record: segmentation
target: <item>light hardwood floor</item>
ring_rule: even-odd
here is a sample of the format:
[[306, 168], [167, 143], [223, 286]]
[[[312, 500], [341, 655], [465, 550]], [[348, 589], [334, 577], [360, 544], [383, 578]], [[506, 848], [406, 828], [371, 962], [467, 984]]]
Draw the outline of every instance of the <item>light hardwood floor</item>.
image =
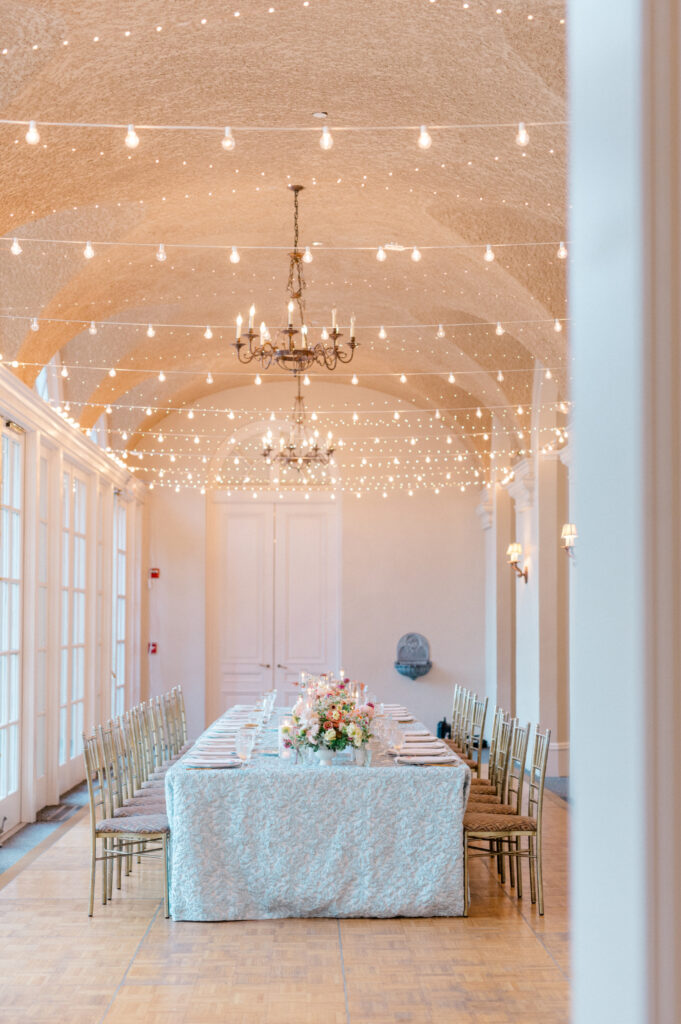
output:
[[0, 1021], [4, 1024], [231, 1024], [545, 1024], [562, 1024], [569, 1020], [567, 850], [568, 808], [557, 796], [545, 794], [545, 918], [539, 918], [529, 899], [529, 885], [525, 866], [525, 899], [518, 901], [513, 890], [499, 886], [490, 861], [472, 863], [472, 905], [469, 919], [326, 920], [289, 920], [206, 924], [165, 921], [159, 896], [160, 865], [149, 862], [138, 867], [109, 907], [96, 902], [94, 919], [87, 919], [89, 835], [85, 817], [68, 823], [55, 841], [0, 876]]

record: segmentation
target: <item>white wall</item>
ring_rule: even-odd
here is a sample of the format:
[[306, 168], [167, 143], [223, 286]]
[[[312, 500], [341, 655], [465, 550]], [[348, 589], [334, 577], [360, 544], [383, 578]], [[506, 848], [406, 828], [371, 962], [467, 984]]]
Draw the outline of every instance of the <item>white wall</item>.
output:
[[[358, 499], [347, 495], [343, 500], [342, 557], [342, 661], [347, 672], [368, 682], [380, 697], [404, 702], [432, 727], [444, 715], [450, 718], [454, 682], [484, 691], [484, 537], [476, 512], [477, 494], [458, 494]], [[162, 570], [149, 593], [149, 640], [158, 642], [158, 655], [149, 655], [150, 691], [153, 695], [181, 682], [186, 694], [190, 733], [195, 736], [204, 723], [205, 642], [205, 573], [210, 570], [211, 552], [206, 550], [205, 498], [197, 492], [156, 489], [148, 493], [149, 564]], [[433, 668], [427, 676], [415, 681], [401, 677], [393, 667], [398, 639], [407, 631], [423, 632], [430, 640]]]
[[[484, 692], [484, 536], [476, 511], [479, 496], [475, 493], [442, 495], [343, 499], [343, 572], [342, 647], [343, 667], [354, 677], [368, 682], [380, 698], [407, 704], [431, 728], [445, 715], [450, 719], [453, 687], [456, 682]], [[430, 641], [433, 667], [428, 675], [414, 681], [399, 674], [394, 667], [397, 641], [406, 632], [422, 632]]]

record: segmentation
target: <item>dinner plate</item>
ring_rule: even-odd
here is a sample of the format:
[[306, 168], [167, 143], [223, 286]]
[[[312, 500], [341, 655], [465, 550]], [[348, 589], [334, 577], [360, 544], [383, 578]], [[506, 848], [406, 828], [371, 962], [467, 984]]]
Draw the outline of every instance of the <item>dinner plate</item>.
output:
[[240, 768], [244, 762], [237, 758], [227, 757], [220, 758], [216, 757], [205, 758], [196, 756], [198, 757], [188, 757], [183, 760], [183, 765], [188, 768], [197, 769], [223, 769]]

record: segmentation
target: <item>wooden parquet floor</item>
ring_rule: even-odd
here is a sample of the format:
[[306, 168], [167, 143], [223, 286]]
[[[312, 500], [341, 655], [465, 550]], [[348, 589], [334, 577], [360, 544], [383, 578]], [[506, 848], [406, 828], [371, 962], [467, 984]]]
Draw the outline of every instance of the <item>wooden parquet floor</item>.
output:
[[563, 1024], [569, 1020], [569, 977], [567, 854], [568, 808], [557, 796], [545, 794], [545, 918], [539, 918], [529, 899], [529, 881], [525, 865], [525, 896], [520, 902], [511, 888], [499, 886], [491, 861], [479, 860], [472, 864], [472, 905], [469, 919], [287, 920], [200, 924], [165, 921], [160, 900], [160, 864], [149, 861], [137, 867], [107, 908], [96, 902], [94, 919], [88, 919], [89, 830], [85, 817], [73, 818], [49, 845], [37, 849], [0, 877], [0, 1016], [2, 1024], [313, 1024]]

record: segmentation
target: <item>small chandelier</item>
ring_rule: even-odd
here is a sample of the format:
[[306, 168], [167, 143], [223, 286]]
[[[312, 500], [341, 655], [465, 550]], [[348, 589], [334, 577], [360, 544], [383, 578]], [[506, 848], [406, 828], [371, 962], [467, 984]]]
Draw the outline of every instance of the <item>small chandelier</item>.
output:
[[[325, 327], [321, 333], [321, 340], [313, 344], [308, 338], [308, 329], [305, 317], [304, 293], [306, 286], [303, 268], [306, 253], [299, 248], [299, 194], [304, 188], [300, 185], [288, 185], [294, 195], [294, 232], [293, 249], [289, 254], [289, 273], [287, 286], [288, 302], [288, 325], [279, 331], [280, 341], [273, 343], [265, 323], [261, 322], [258, 333], [254, 329], [255, 306], [250, 306], [248, 331], [240, 331], [244, 320], [239, 313], [236, 322], [236, 338], [235, 347], [239, 361], [245, 365], [256, 359], [265, 371], [274, 362], [282, 368], [296, 374], [307, 371], [314, 363], [333, 371], [339, 363], [346, 364], [352, 361], [356, 347], [354, 316], [350, 322], [350, 337], [348, 343], [342, 342], [343, 335], [337, 328], [336, 310], [332, 309], [332, 327], [329, 333]], [[298, 326], [294, 326], [294, 314], [297, 309], [300, 322]]]
[[274, 444], [271, 430], [263, 438], [263, 456], [267, 464], [278, 463], [287, 468], [294, 468], [299, 472], [304, 469], [335, 463], [333, 457], [335, 449], [332, 439], [332, 431], [328, 432], [325, 445], [319, 441], [319, 432], [308, 427], [304, 399], [301, 392], [301, 379], [297, 376], [297, 393], [294, 401], [293, 412], [289, 420], [288, 437], [281, 433], [277, 448]]

